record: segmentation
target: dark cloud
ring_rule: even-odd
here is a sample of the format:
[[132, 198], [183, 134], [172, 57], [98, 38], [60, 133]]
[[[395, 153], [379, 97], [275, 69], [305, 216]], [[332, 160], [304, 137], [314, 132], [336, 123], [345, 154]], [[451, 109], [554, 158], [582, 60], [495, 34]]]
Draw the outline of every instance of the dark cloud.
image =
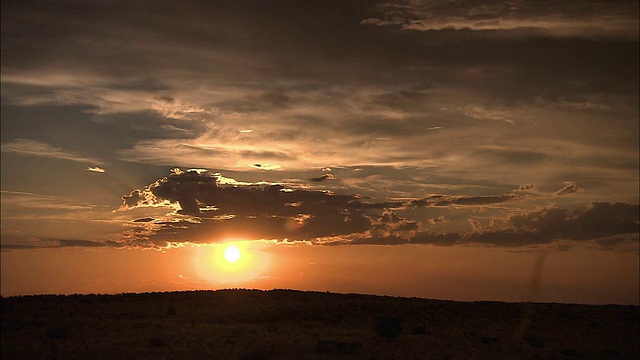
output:
[[[380, 17], [373, 17], [362, 20], [361, 25], [398, 26], [406, 30], [437, 31], [447, 29], [467, 29], [477, 31], [511, 31], [518, 30], [517, 35], [562, 36], [617, 36], [632, 37], [637, 36], [637, 20], [632, 14], [638, 13], [638, 3], [633, 1], [588, 1], [582, 6], [575, 6], [575, 2], [567, 1], [558, 1], [547, 3], [526, 0], [514, 1], [455, 2], [444, 0], [434, 1], [413, 1], [408, 3], [403, 1], [392, 1], [377, 5]], [[618, 21], [611, 21], [614, 17]]]
[[201, 171], [185, 171], [174, 169], [171, 175], [154, 182], [142, 190], [138, 189], [123, 197], [120, 211], [165, 205], [177, 207], [176, 214], [167, 219], [156, 219], [149, 217], [133, 220], [130, 224], [133, 228], [125, 232], [121, 238], [122, 243], [131, 246], [163, 246], [168, 242], [217, 242], [228, 238], [310, 240], [326, 237], [346, 236], [367, 232], [378, 237], [409, 236], [420, 228], [419, 222], [398, 216], [391, 210], [404, 207], [405, 203], [401, 201], [381, 202], [368, 202], [356, 195], [340, 195], [325, 191], [286, 188], [280, 184], [223, 182], [220, 175]]
[[[290, 189], [278, 184], [218, 184], [219, 175], [204, 172], [174, 170], [173, 174], [151, 184], [142, 190], [135, 190], [123, 198], [121, 211], [134, 208], [174, 204], [179, 207], [176, 213], [176, 220], [166, 221], [143, 218], [137, 233], [130, 233], [130, 238], [136, 241], [156, 241], [160, 243], [168, 241], [214, 242], [224, 240], [224, 237], [241, 237], [249, 239], [283, 239], [288, 238], [303, 240], [326, 236], [332, 236], [363, 232], [371, 228], [375, 210], [386, 205], [362, 202], [358, 196], [333, 194], [329, 192], [300, 189]], [[155, 239], [148, 240], [153, 235]]]
[[381, 216], [373, 220], [371, 226], [371, 234], [387, 237], [393, 235], [398, 235], [404, 233], [413, 232], [418, 230], [420, 226], [418, 222], [404, 218], [389, 210], [386, 210], [382, 212]]
[[[562, 240], [599, 240], [610, 246], [617, 246], [617, 242], [603, 239], [639, 232], [638, 205], [619, 203], [594, 203], [586, 207], [573, 210], [557, 207], [547, 207], [534, 211], [514, 213], [504, 218], [495, 217], [485, 225], [470, 217], [471, 231], [466, 233], [456, 232], [437, 233], [427, 227], [449, 223], [448, 218], [442, 215], [422, 221], [401, 216], [396, 211], [407, 211], [421, 207], [452, 207], [447, 211], [453, 211], [457, 208], [478, 207], [526, 198], [516, 192], [493, 196], [460, 196], [431, 194], [420, 199], [411, 199], [404, 201], [368, 202], [356, 195], [339, 195], [326, 191], [288, 188], [278, 184], [262, 183], [243, 183], [201, 170], [183, 171], [175, 168], [172, 174], [124, 197], [120, 210], [160, 206], [172, 206], [177, 209], [174, 215], [163, 218], [146, 217], [129, 222], [131, 229], [123, 233], [119, 244], [129, 246], [163, 246], [168, 242], [187, 242], [202, 243], [222, 241], [226, 238], [269, 239], [296, 241], [309, 241], [315, 244], [335, 245], [376, 244], [392, 245], [409, 244], [429, 244], [445, 246], [460, 244], [475, 244], [508, 247], [548, 244]], [[520, 192], [532, 192], [533, 184], [519, 187]]]
[[72, 239], [26, 239], [29, 244], [0, 244], [2, 250], [34, 249], [51, 248], [70, 248], [68, 247], [92, 248], [110, 246], [119, 246], [118, 244], [112, 241], [108, 241], [104, 242], [88, 240]]
[[526, 244], [550, 243], [556, 240], [590, 240], [604, 238], [622, 234], [632, 234], [640, 231], [638, 220], [640, 217], [638, 204], [612, 203], [606, 203], [600, 202], [572, 211], [562, 208], [552, 207], [526, 213], [513, 215], [507, 218], [505, 222], [491, 224], [487, 228], [474, 231], [466, 235], [466, 242], [485, 243], [507, 246], [516, 246]]
[[[476, 85], [486, 91], [500, 90], [504, 96], [528, 93], [534, 97], [549, 93], [549, 80], [562, 95], [580, 90], [589, 93], [606, 86], [635, 88], [628, 69], [635, 70], [637, 41], [617, 40], [613, 43], [600, 41], [510, 37], [499, 40], [471, 31], [441, 31], [419, 32], [359, 25], [365, 19], [390, 11], [400, 18], [415, 18], [416, 12], [436, 19], [456, 17], [478, 22], [493, 20], [519, 20], [534, 15], [542, 19], [582, 19], [588, 24], [591, 15], [636, 21], [637, 4], [633, 2], [592, 2], [587, 6], [540, 6], [533, 3], [519, 2], [517, 11], [504, 3], [480, 4], [442, 2], [437, 5], [426, 2], [415, 6], [385, 7], [384, 2], [348, 2], [333, 1], [323, 6], [290, 4], [285, 2], [271, 2], [184, 1], [179, 4], [164, 2], [154, 5], [155, 11], [150, 11], [144, 1], [96, 1], [87, 6], [65, 1], [54, 7], [40, 5], [36, 2], [9, 1], [2, 4], [2, 50], [3, 70], [50, 68], [52, 63], [66, 63], [74, 69], [121, 79], [141, 81], [190, 69], [211, 79], [229, 81], [312, 80], [321, 83], [370, 82], [392, 81], [399, 83], [409, 82], [433, 86], [470, 81], [459, 78], [460, 71], [471, 68], [512, 69], [506, 79], [496, 75]], [[292, 97], [274, 86], [259, 97], [272, 106], [286, 109]], [[410, 101], [424, 92], [422, 88], [401, 91], [381, 102]], [[173, 97], [161, 95], [160, 100], [173, 102]], [[416, 68], [433, 69], [419, 72]], [[584, 78], [597, 80], [585, 83]]]
[[573, 193], [583, 190], [573, 183], [570, 183], [555, 192], [554, 195], [559, 196], [567, 195]]
[[[599, 245], [601, 248], [606, 249], [614, 249], [619, 246], [628, 242], [629, 240], [625, 238], [619, 237], [607, 237], [595, 240], [595, 243]], [[637, 243], [637, 238], [636, 241]]]
[[[437, 233], [423, 229], [418, 225], [390, 213], [386, 213], [373, 223], [384, 231], [370, 231], [320, 243], [331, 245], [360, 244], [396, 245], [405, 244], [428, 244], [442, 246], [470, 244], [504, 247], [517, 247], [543, 245], [565, 240], [578, 241], [595, 241], [601, 248], [612, 249], [626, 244], [630, 241], [617, 235], [637, 234], [640, 229], [639, 222], [639, 204], [609, 203], [594, 203], [589, 206], [572, 211], [555, 207], [510, 216], [504, 219], [495, 219], [485, 228], [475, 221], [471, 231], [463, 234], [455, 232]], [[402, 228], [407, 223], [413, 226]], [[385, 226], [386, 221], [393, 225]], [[411, 230], [403, 233], [399, 230]]]
[[517, 193], [508, 193], [501, 195], [477, 196], [447, 195], [443, 194], [430, 194], [420, 199], [412, 200], [408, 201], [409, 206], [421, 207], [428, 206], [470, 206], [487, 205], [503, 203], [524, 196]]
[[316, 182], [322, 182], [326, 180], [334, 180], [335, 178], [335, 176], [333, 174], [329, 173], [325, 173], [325, 174], [315, 177], [314, 177], [309, 180]]
[[456, 244], [460, 242], [461, 236], [457, 233], [449, 232], [440, 234], [429, 232], [419, 232], [410, 238], [410, 242], [413, 244], [428, 244], [440, 246], [451, 246]]
[[59, 246], [60, 247], [102, 247], [107, 246], [107, 244], [103, 242], [99, 242], [87, 240], [58, 240]]

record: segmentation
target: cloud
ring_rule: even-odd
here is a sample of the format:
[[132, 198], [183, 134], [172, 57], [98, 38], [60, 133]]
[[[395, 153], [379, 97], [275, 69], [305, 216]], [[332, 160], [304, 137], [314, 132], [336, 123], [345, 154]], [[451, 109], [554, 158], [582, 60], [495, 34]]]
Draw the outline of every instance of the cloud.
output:
[[351, 195], [338, 195], [325, 191], [286, 188], [278, 184], [229, 182], [223, 183], [220, 175], [203, 172], [174, 170], [172, 174], [156, 181], [143, 189], [137, 189], [124, 196], [119, 211], [161, 206], [174, 207], [175, 214], [164, 218], [141, 218], [129, 224], [135, 229], [124, 236], [124, 242], [130, 244], [162, 244], [168, 241], [216, 242], [228, 237], [238, 237], [250, 239], [282, 239], [304, 240], [319, 237], [363, 232], [371, 227], [372, 217], [384, 204], [362, 202], [359, 196]]
[[32, 156], [53, 158], [87, 163], [102, 164], [101, 161], [93, 158], [83, 157], [74, 153], [65, 151], [59, 148], [54, 147], [46, 143], [28, 139], [16, 139], [11, 142], [2, 144], [1, 151], [7, 153], [12, 153], [27, 156]]
[[519, 187], [516, 191], [522, 192], [533, 193], [537, 193], [538, 191], [537, 187], [533, 184], [526, 184], [519, 186]]
[[311, 178], [310, 180], [314, 182], [322, 182], [328, 180], [334, 180], [336, 179], [334, 175], [330, 173], [325, 173], [325, 174], [315, 177]]
[[439, 224], [443, 224], [448, 222], [449, 221], [445, 216], [441, 215], [435, 218], [427, 219], [428, 222], [433, 225]]
[[[39, 140], [37, 131], [51, 137], [49, 117], [57, 119], [60, 133], [89, 135], [67, 137], [74, 143], [45, 143], [23, 139], [3, 141], [2, 153], [71, 159], [96, 169], [104, 165], [75, 152], [90, 140], [97, 153], [113, 155], [113, 170], [134, 166], [146, 169], [162, 166], [202, 167], [246, 177], [246, 184], [216, 177], [216, 196], [201, 177], [202, 195], [182, 177], [166, 181], [184, 193], [173, 193], [162, 180], [125, 195], [122, 207], [144, 221], [127, 222], [130, 239], [161, 243], [161, 239], [215, 241], [222, 233], [260, 236], [259, 227], [274, 238], [355, 240], [394, 243], [462, 243], [469, 240], [465, 227], [475, 224], [470, 233], [491, 244], [489, 230], [506, 241], [527, 232], [517, 227], [489, 227], [475, 211], [506, 221], [510, 211], [526, 212], [549, 201], [549, 195], [540, 191], [568, 178], [590, 189], [584, 197], [558, 196], [551, 199], [564, 208], [587, 196], [608, 201], [632, 201], [637, 195], [637, 116], [638, 80], [637, 31], [627, 32], [630, 22], [637, 29], [637, 2], [561, 2], [489, 1], [331, 2], [325, 6], [302, 7], [286, 2], [235, 3], [220, 7], [218, 2], [159, 3], [155, 12], [141, 12], [135, 1], [111, 6], [103, 1], [88, 7], [76, 2], [64, 2], [52, 7], [33, 2], [16, 1], [3, 4], [2, 60], [3, 134]], [[257, 180], [274, 181], [282, 178], [295, 179], [273, 195]], [[295, 199], [255, 214], [254, 198], [277, 204], [287, 195]], [[340, 200], [340, 196], [311, 192], [304, 186], [363, 196]], [[312, 172], [329, 165], [340, 182]], [[395, 212], [397, 224], [380, 222], [387, 211]], [[321, 224], [335, 224], [335, 239]], [[555, 195], [567, 195], [579, 189], [569, 186]], [[35, 166], [31, 178], [42, 178]], [[127, 182], [140, 177], [127, 174]], [[333, 213], [317, 215], [330, 207]], [[323, 201], [308, 200], [312, 194]], [[157, 216], [166, 209], [171, 215]]]
[[[515, 211], [505, 217], [493, 216], [490, 222], [484, 224], [470, 216], [469, 223], [473, 227], [467, 232], [453, 231], [435, 232], [436, 228], [444, 230], [450, 223], [449, 218], [442, 215], [430, 218], [415, 219], [397, 213], [401, 211], [408, 214], [421, 208], [441, 209], [450, 212], [468, 208], [476, 209], [517, 199], [526, 200], [534, 187], [530, 184], [521, 186], [518, 191], [494, 196], [474, 196], [431, 194], [421, 198], [398, 201], [369, 202], [356, 195], [340, 195], [325, 191], [286, 187], [280, 184], [239, 182], [203, 171], [174, 169], [171, 174], [125, 196], [119, 211], [125, 211], [162, 206], [175, 210], [164, 216], [137, 218], [128, 223], [129, 230], [122, 233], [118, 241], [121, 246], [162, 247], [172, 243], [199, 243], [218, 242], [228, 238], [257, 239], [274, 239], [280, 241], [305, 241], [319, 245], [342, 245], [375, 244], [383, 245], [424, 244], [447, 246], [468, 244], [513, 247], [549, 244], [562, 240], [589, 241], [638, 232], [638, 205], [622, 203], [596, 203], [574, 210], [551, 206], [533, 211]], [[613, 247], [616, 242], [601, 240]]]
[[108, 245], [108, 243], [88, 240], [76, 240], [60, 239], [62, 240], [58, 240], [58, 247], [103, 247]]
[[624, 234], [632, 234], [640, 231], [638, 220], [640, 217], [638, 204], [612, 203], [599, 202], [571, 211], [567, 209], [555, 207], [547, 207], [540, 210], [509, 216], [504, 222], [495, 222], [483, 229], [479, 229], [466, 235], [466, 242], [485, 243], [508, 246], [515, 246], [523, 244], [549, 243], [556, 240], [594, 240]]
[[[615, 249], [631, 241], [628, 239], [621, 237], [617, 237], [613, 236], [611, 237], [606, 237], [599, 239], [595, 240], [595, 243], [599, 245], [602, 249], [609, 250]], [[638, 242], [637, 237], [634, 241], [637, 245]]]
[[205, 114], [211, 113], [210, 111], [196, 105], [186, 104], [170, 96], [156, 96], [155, 101], [151, 104], [151, 108], [159, 113], [166, 118], [182, 120], [193, 119], [194, 116], [201, 118]]
[[577, 186], [576, 184], [572, 183], [568, 183], [567, 185], [560, 189], [555, 192], [554, 195], [559, 196], [567, 195], [573, 193], [581, 191], [582, 189]]
[[459, 195], [431, 194], [419, 199], [410, 200], [408, 203], [409, 206], [419, 207], [432, 206], [472, 206], [498, 204], [519, 198], [526, 195], [519, 192], [512, 192], [507, 194], [497, 195], [477, 196]]
[[102, 242], [98, 241], [75, 239], [44, 239], [30, 238], [28, 244], [10, 244], [4, 243], [0, 244], [0, 248], [4, 251], [9, 250], [38, 249], [49, 248], [68, 248], [72, 247], [87, 248], [96, 248], [110, 246], [118, 247], [118, 244], [110, 241]]
[[95, 166], [97, 167], [87, 167], [87, 169], [85, 170], [92, 172], [103, 173], [106, 171], [103, 168], [99, 167]]
[[[11, 207], [20, 207], [36, 209], [68, 210], [73, 211], [84, 211], [97, 208], [99, 206], [94, 204], [80, 203], [71, 198], [66, 197], [45, 195], [33, 193], [2, 190], [1, 192], [2, 206], [5, 210]], [[3, 216], [7, 215], [6, 212]]]
[[[521, 179], [504, 180], [507, 164], [527, 164], [519, 172], [540, 173], [540, 166], [551, 167], [540, 143], [556, 135], [544, 133], [546, 121], [560, 127], [565, 115], [552, 112], [576, 93], [571, 104], [594, 104], [603, 109], [619, 109], [620, 93], [636, 99], [636, 43], [587, 42], [552, 39], [494, 39], [467, 31], [420, 32], [356, 25], [377, 9], [382, 20], [428, 14], [433, 21], [458, 17], [471, 21], [545, 17], [545, 7], [515, 1], [511, 10], [503, 3], [489, 2], [484, 7], [461, 2], [413, 2], [404, 5], [365, 3], [338, 2], [308, 12], [291, 4], [265, 2], [249, 12], [245, 3], [220, 8], [217, 4], [187, 2], [184, 6], [158, 5], [163, 11], [142, 14], [140, 22], [118, 13], [136, 13], [136, 4], [123, 4], [115, 8], [100, 4], [102, 12], [69, 3], [47, 9], [28, 3], [7, 4], [4, 9], [8, 41], [3, 44], [5, 52], [24, 55], [3, 59], [3, 97], [13, 104], [20, 98], [49, 97], [48, 106], [74, 105], [102, 120], [144, 114], [162, 125], [121, 121], [127, 142], [117, 135], [111, 147], [120, 160], [167, 166], [194, 166], [233, 170], [266, 170], [269, 164], [288, 170], [300, 170], [327, 164], [341, 166], [411, 166], [429, 168], [442, 174], [450, 171], [519, 184]], [[568, 14], [564, 18], [588, 19], [592, 14], [629, 14], [615, 10], [622, 5], [605, 6], [602, 12], [576, 5], [576, 16], [569, 16], [574, 9], [567, 4], [547, 10], [553, 14]], [[487, 145], [483, 138], [498, 146], [507, 139], [522, 139], [525, 133], [528, 140], [484, 152], [465, 151]], [[450, 147], [451, 137], [468, 146]], [[635, 114], [635, 100], [628, 100], [630, 112]], [[60, 19], [72, 19], [74, 26], [66, 26]], [[563, 128], [557, 134], [568, 134], [575, 129]], [[471, 156], [479, 161], [464, 161]]]
[[255, 163], [250, 165], [255, 168], [257, 168], [263, 170], [279, 170], [283, 168], [281, 166], [276, 164], [260, 163]]
[[372, 244], [376, 245], [427, 244], [442, 246], [465, 245], [479, 245], [503, 247], [520, 247], [544, 245], [568, 240], [573, 241], [593, 241], [603, 248], [610, 249], [628, 244], [629, 240], [619, 235], [636, 235], [640, 229], [638, 204], [610, 203], [595, 203], [572, 211], [566, 209], [554, 207], [512, 215], [506, 218], [493, 219], [491, 223], [483, 227], [477, 221], [470, 219], [474, 229], [466, 233], [451, 232], [437, 233], [424, 229], [420, 226], [410, 226], [405, 234], [399, 232], [406, 219], [395, 218], [393, 224], [402, 224], [383, 228], [387, 231], [372, 231], [346, 236], [320, 239], [315, 243], [326, 245], [347, 245]]
[[131, 148], [115, 151], [121, 160], [170, 166], [178, 163], [184, 166], [194, 167], [251, 170], [280, 170], [300, 167], [300, 163], [296, 153], [298, 146], [293, 140], [275, 139], [260, 134], [241, 132], [237, 131], [237, 124], [226, 126], [224, 122], [233, 120], [222, 116], [219, 120], [220, 124], [216, 126], [208, 126], [197, 138], [177, 139], [158, 139], [139, 141]]
[[391, 26], [398, 26], [406, 30], [433, 31], [466, 29], [476, 31], [502, 31], [527, 30], [525, 33], [558, 37], [587, 37], [600, 36], [637, 38], [638, 28], [637, 18], [638, 4], [633, 1], [590, 1], [588, 7], [574, 7], [567, 0], [544, 4], [525, 0], [515, 1], [454, 2], [442, 0], [435, 1], [414, 1], [409, 4], [397, 2], [385, 3], [378, 6], [381, 17], [370, 17], [361, 21], [360, 25]]

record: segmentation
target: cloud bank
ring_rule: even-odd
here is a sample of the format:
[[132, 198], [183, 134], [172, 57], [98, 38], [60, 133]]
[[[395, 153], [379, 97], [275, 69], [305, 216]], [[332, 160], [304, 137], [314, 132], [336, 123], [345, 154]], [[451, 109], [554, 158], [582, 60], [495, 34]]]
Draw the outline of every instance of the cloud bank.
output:
[[471, 2], [438, 0], [434, 1], [424, 1], [401, 1], [382, 3], [377, 6], [380, 17], [370, 17], [361, 21], [360, 25], [391, 26], [398, 26], [406, 30], [430, 31], [453, 30], [492, 31], [513, 31], [520, 30], [521, 35], [538, 35], [558, 37], [591, 37], [596, 36], [619, 37], [638, 37], [638, 3], [634, 1], [586, 1], [576, 8], [574, 1], [555, 1], [551, 3], [544, 3], [524, 0], [512, 1], [493, 1]]
[[[532, 184], [524, 185], [510, 193], [498, 195], [474, 196], [430, 194], [420, 198], [395, 201], [371, 202], [357, 195], [340, 195], [327, 191], [285, 187], [279, 184], [251, 183], [221, 184], [221, 175], [202, 171], [174, 169], [173, 173], [125, 196], [118, 211], [141, 211], [147, 208], [164, 207], [172, 211], [164, 216], [132, 219], [119, 241], [122, 246], [148, 247], [161, 247], [173, 243], [213, 243], [233, 239], [265, 239], [281, 241], [302, 241], [318, 245], [350, 245], [367, 244], [382, 245], [427, 244], [444, 246], [461, 245], [482, 245], [506, 247], [520, 247], [548, 244], [558, 241], [594, 241], [598, 245], [610, 247], [631, 242], [629, 236], [639, 232], [639, 204], [598, 202], [572, 210], [550, 205], [531, 211], [513, 210], [505, 217], [494, 217], [486, 224], [469, 217], [470, 230], [464, 233], [438, 230], [439, 226], [449, 221], [445, 215], [428, 218], [415, 217], [410, 210], [421, 209], [441, 210], [452, 214], [461, 209], [479, 210], [512, 202], [523, 202], [535, 196], [530, 193], [536, 187]], [[410, 218], [399, 214], [407, 213]]]

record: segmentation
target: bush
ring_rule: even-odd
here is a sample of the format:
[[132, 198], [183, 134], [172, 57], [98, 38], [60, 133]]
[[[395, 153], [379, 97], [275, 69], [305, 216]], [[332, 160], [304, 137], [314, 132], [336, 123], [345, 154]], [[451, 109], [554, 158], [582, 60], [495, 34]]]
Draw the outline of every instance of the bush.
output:
[[427, 334], [427, 330], [425, 326], [421, 325], [415, 325], [412, 330], [412, 334], [417, 335], [423, 335]]
[[381, 316], [376, 319], [376, 323], [375, 328], [376, 335], [387, 338], [390, 341], [396, 339], [402, 332], [402, 322], [400, 318], [393, 316]]
[[50, 329], [47, 333], [47, 337], [52, 340], [63, 340], [68, 338], [69, 336], [69, 332], [67, 328], [65, 327], [57, 327]]
[[320, 340], [316, 345], [316, 352], [320, 353], [337, 354], [352, 354], [358, 351], [362, 348], [362, 344], [359, 342], [348, 342], [340, 341], [324, 340]]
[[571, 348], [564, 348], [562, 349], [561, 350], [561, 354], [566, 357], [573, 357], [577, 356], [577, 352], [575, 349]]
[[541, 349], [545, 347], [544, 341], [536, 336], [535, 335], [531, 335], [526, 338], [530, 346], [536, 348]]
[[496, 343], [498, 342], [498, 338], [494, 337], [482, 337], [481, 339], [480, 337], [480, 342], [484, 344], [489, 344]]
[[156, 348], [165, 347], [167, 344], [168, 343], [166, 339], [158, 337], [154, 337], [154, 338], [149, 339], [149, 345], [152, 347]]

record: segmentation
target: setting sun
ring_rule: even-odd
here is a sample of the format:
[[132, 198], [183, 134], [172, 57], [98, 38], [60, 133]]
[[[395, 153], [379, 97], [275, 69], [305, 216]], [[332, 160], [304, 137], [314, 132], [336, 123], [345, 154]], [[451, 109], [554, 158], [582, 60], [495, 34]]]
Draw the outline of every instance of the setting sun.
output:
[[232, 283], [238, 286], [247, 281], [253, 281], [264, 275], [264, 273], [269, 267], [270, 254], [265, 251], [269, 245], [265, 242], [230, 239], [227, 242], [219, 244], [211, 244], [200, 246], [196, 250], [193, 259], [197, 276], [206, 281], [219, 284], [228, 284]]
[[225, 249], [224, 254], [225, 259], [229, 262], [234, 263], [240, 259], [241, 254], [239, 249], [235, 246], [230, 246]]

